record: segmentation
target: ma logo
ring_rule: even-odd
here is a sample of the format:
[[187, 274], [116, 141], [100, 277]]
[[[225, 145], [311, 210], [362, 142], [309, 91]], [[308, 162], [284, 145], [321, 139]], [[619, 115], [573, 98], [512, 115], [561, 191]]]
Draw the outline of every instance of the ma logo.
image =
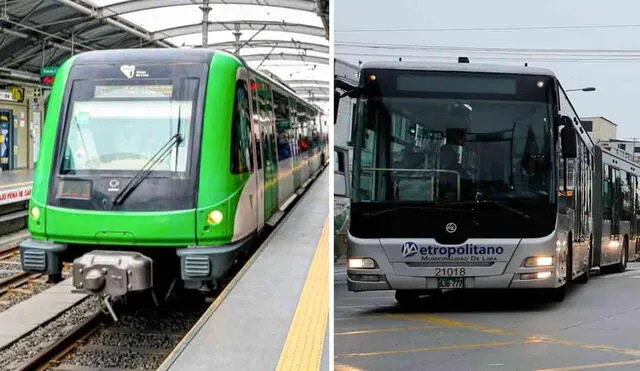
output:
[[134, 76], [136, 67], [134, 66], [136, 65], [122, 65], [120, 68], [121, 72], [129, 79], [132, 79]]
[[418, 247], [415, 243], [411, 242], [405, 242], [402, 247], [402, 253], [403, 257], [411, 257], [417, 254], [418, 252]]

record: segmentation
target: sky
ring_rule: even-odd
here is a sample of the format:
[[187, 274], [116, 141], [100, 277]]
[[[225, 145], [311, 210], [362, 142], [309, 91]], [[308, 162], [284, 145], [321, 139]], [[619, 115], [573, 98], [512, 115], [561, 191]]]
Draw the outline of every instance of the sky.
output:
[[[618, 138], [640, 138], [640, 120], [635, 112], [640, 94], [640, 5], [637, 1], [551, 0], [522, 1], [504, 0], [451, 0], [447, 1], [401, 0], [336, 0], [334, 9], [335, 45], [335, 57], [356, 64], [360, 61], [385, 60], [423, 60], [456, 62], [458, 56], [468, 56], [471, 62], [522, 65], [526, 62], [531, 66], [548, 68], [554, 72], [565, 89], [596, 87], [594, 92], [567, 92], [577, 112], [581, 117], [602, 116], [618, 124]], [[530, 49], [563, 49], [557, 52]], [[504, 48], [497, 51], [486, 48]], [[468, 48], [485, 48], [480, 50]]]

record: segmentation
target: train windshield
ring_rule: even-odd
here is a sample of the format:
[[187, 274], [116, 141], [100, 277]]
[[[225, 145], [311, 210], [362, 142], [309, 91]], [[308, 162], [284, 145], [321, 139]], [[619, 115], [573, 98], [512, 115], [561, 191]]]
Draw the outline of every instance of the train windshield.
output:
[[208, 65], [195, 63], [147, 63], [137, 65], [116, 63], [108, 64], [76, 64], [70, 71], [61, 110], [64, 114], [55, 153], [56, 176], [51, 179], [50, 202], [54, 206], [85, 209], [114, 209], [135, 211], [184, 210], [195, 206], [194, 190], [197, 182], [203, 107]]
[[358, 105], [355, 137], [354, 202], [395, 202], [399, 201], [442, 204], [485, 201], [534, 200], [548, 203], [552, 194], [552, 125], [551, 82], [548, 77], [503, 75], [425, 72], [413, 71], [364, 71], [365, 82]]
[[185, 139], [174, 146], [151, 170], [158, 173], [185, 173], [189, 167], [191, 144], [190, 140], [193, 124], [194, 106], [198, 85], [198, 79], [184, 79], [176, 84], [172, 81], [148, 81], [134, 84], [127, 81], [101, 81], [81, 80], [73, 82], [71, 101], [69, 109], [63, 159], [60, 170], [61, 174], [78, 174], [95, 171], [137, 171], [147, 163], [164, 143], [174, 135], [179, 134]]

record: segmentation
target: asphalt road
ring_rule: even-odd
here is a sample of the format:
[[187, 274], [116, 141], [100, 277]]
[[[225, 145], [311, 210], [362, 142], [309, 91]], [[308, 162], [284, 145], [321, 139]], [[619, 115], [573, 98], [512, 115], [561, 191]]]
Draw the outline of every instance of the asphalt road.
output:
[[334, 280], [335, 332], [334, 361], [336, 371], [379, 370], [483, 370], [500, 371], [523, 370], [640, 370], [640, 263], [630, 263], [625, 273], [593, 276], [587, 285], [573, 284], [564, 302], [552, 303], [528, 292], [449, 292], [438, 300], [426, 298], [416, 310], [407, 311], [396, 305], [393, 291], [354, 293], [347, 291], [345, 268], [336, 267]]

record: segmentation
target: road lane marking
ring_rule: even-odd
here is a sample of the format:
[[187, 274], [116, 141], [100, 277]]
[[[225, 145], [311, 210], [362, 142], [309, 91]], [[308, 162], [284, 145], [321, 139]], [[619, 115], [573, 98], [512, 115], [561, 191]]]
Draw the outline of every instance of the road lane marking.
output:
[[[409, 321], [436, 324], [443, 327], [465, 329], [478, 331], [494, 335], [522, 337], [526, 339], [516, 343], [520, 344], [543, 343], [551, 345], [562, 345], [590, 350], [612, 352], [636, 357], [640, 357], [640, 349], [619, 348], [611, 346], [603, 345], [579, 343], [555, 338], [551, 336], [538, 334], [532, 334], [528, 335], [514, 331], [504, 329], [494, 328], [472, 323], [467, 323], [453, 320], [429, 314], [419, 313], [414, 314], [385, 314], [384, 316], [388, 318], [400, 319]], [[353, 353], [352, 357], [363, 355], [374, 355], [397, 354], [411, 352], [442, 350], [456, 349], [457, 345], [452, 347], [435, 347], [404, 350], [384, 351], [368, 353]], [[462, 345], [460, 349], [465, 349], [466, 345]], [[484, 347], [491, 347], [489, 345], [479, 346]], [[492, 343], [495, 344], [507, 344], [506, 343]], [[342, 357], [347, 357], [350, 355], [346, 355]], [[596, 366], [599, 367], [607, 367], [605, 366]]]
[[523, 341], [495, 342], [488, 343], [468, 344], [445, 346], [438, 346], [419, 348], [402, 349], [394, 350], [372, 352], [343, 354], [335, 357], [339, 359], [346, 358], [363, 357], [372, 356], [393, 355], [419, 352], [442, 351], [451, 350], [472, 349], [491, 348], [504, 347], [513, 345], [536, 344], [542, 343], [540, 341], [532, 340], [527, 340]]
[[339, 363], [335, 363], [334, 366], [334, 370], [337, 371], [364, 371], [364, 369], [359, 368], [344, 364]]
[[558, 368], [544, 369], [539, 369], [535, 371], [566, 371], [583, 370], [599, 368], [608, 367], [622, 366], [627, 365], [640, 364], [640, 360], [630, 360], [628, 361], [612, 362], [606, 363], [594, 364], [575, 366], [562, 367]]
[[363, 330], [344, 332], [337, 332], [333, 335], [338, 336], [361, 335], [382, 333], [393, 332], [418, 331], [441, 328], [443, 328], [439, 326], [410, 326], [412, 327], [389, 328], [384, 328], [367, 330]]
[[322, 353], [325, 345], [324, 341], [329, 314], [329, 284], [327, 278], [329, 271], [329, 219], [327, 219], [310, 266], [306, 280], [279, 359], [276, 371], [295, 370], [319, 370], [320, 366]]
[[433, 323], [446, 327], [466, 329], [474, 330], [495, 335], [510, 336], [526, 336], [520, 333], [504, 329], [492, 328], [476, 324], [460, 322], [429, 314], [387, 314], [386, 316], [390, 318], [404, 319], [411, 321]]

